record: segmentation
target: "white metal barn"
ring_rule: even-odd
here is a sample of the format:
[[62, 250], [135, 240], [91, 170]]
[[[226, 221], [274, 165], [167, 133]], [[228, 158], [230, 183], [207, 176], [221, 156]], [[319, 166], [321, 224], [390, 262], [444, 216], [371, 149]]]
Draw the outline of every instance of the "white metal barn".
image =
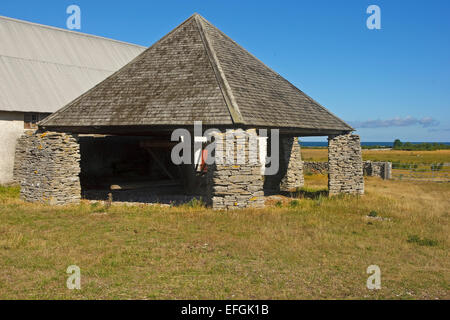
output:
[[36, 123], [70, 102], [118, 70], [144, 51], [144, 47], [91, 35], [71, 31], [0, 16], [0, 174], [0, 184], [12, 182], [15, 149], [17, 138], [27, 129], [32, 129], [36, 127]]

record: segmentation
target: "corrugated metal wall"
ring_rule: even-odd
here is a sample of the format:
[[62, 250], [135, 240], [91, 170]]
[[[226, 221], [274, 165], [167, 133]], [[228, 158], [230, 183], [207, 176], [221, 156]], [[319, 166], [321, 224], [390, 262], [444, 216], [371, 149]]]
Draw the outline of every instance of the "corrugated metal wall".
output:
[[45, 112], [54, 112], [62, 107], [119, 69], [146, 49], [143, 47], [107, 39], [21, 21], [0, 16], [0, 110], [6, 111]]

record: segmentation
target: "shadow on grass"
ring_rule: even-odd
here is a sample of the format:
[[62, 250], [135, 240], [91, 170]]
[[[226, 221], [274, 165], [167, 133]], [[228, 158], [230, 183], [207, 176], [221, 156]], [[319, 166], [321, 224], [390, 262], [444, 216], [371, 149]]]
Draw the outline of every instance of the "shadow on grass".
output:
[[311, 199], [316, 200], [324, 197], [328, 197], [328, 189], [316, 189], [303, 187], [297, 190], [290, 192], [282, 192], [282, 195], [293, 198], [298, 198]]

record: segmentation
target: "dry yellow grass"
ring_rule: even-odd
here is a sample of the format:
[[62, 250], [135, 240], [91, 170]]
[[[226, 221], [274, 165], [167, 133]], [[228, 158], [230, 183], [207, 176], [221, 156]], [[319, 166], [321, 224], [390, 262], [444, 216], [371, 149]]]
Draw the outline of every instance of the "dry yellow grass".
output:
[[[385, 181], [375, 178], [366, 179], [367, 194], [363, 197], [347, 196], [332, 198], [314, 197], [314, 190], [326, 186], [326, 176], [306, 176], [311, 198], [261, 210], [247, 210], [231, 212], [214, 212], [208, 209], [183, 207], [173, 208], [113, 206], [109, 209], [87, 203], [76, 206], [56, 207], [24, 203], [17, 199], [17, 190], [0, 188], [0, 299], [7, 299], [218, 299], [370, 299], [374, 298], [405, 299], [449, 299], [449, 214], [450, 184], [426, 183], [417, 184], [401, 181]], [[71, 291], [66, 288], [66, 268], [74, 263], [82, 269], [82, 291]], [[370, 292], [366, 287], [367, 267], [373, 264], [379, 265], [382, 272], [382, 290]], [[432, 240], [431, 245], [407, 241], [412, 236]], [[368, 219], [367, 215], [371, 210], [387, 220]]]
[[[420, 164], [443, 163], [450, 162], [450, 150], [426, 151], [412, 151], [390, 150], [363, 150], [363, 160], [382, 161], [386, 161], [402, 163], [416, 163]], [[328, 153], [327, 148], [302, 148], [302, 156], [305, 161], [327, 161]]]

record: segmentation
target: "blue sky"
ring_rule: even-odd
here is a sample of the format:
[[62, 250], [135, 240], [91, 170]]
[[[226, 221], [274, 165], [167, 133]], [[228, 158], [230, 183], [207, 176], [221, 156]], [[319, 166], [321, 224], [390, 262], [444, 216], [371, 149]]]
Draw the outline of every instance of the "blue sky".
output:
[[[32, 1], [14, 0], [2, 0], [0, 4], [0, 15], [66, 28], [66, 8], [73, 3], [80, 6], [82, 14], [82, 32], [149, 46], [195, 12], [199, 13], [268, 65], [338, 116], [355, 127], [363, 141], [392, 141], [397, 138], [407, 141], [450, 141], [450, 1], [354, 0], [279, 1], [245, 0], [237, 1], [201, 0], [129, 1], [83, 0], [79, 1], [51, 0]], [[366, 27], [367, 7], [374, 4], [381, 8], [381, 30], [370, 30]]]

